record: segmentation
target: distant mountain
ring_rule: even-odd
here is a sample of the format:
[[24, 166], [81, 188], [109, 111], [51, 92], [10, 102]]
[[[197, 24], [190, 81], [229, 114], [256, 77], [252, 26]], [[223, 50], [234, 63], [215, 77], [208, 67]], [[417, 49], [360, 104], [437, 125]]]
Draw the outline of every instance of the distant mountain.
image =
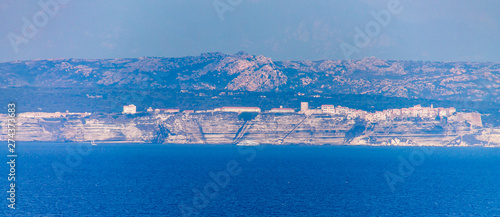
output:
[[0, 63], [0, 88], [19, 87], [54, 88], [62, 87], [69, 88], [96, 88], [159, 89], [188, 90], [216, 90], [262, 92], [300, 92], [314, 94], [364, 94], [417, 99], [489, 101], [500, 102], [500, 63], [399, 61], [368, 58], [360, 60], [274, 61], [267, 57], [252, 55], [242, 52], [231, 55], [216, 53], [205, 53], [200, 55], [176, 58], [165, 58], [153, 57], [118, 59], [63, 59], [20, 61]]

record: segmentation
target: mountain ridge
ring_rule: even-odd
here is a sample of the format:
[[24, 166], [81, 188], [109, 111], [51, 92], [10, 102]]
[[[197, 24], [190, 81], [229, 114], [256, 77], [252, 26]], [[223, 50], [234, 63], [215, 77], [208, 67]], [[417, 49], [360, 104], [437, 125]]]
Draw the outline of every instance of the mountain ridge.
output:
[[61, 59], [16, 61], [0, 63], [0, 88], [15, 87], [43, 87], [94, 88], [156, 89], [201, 90], [267, 92], [300, 92], [322, 94], [369, 94], [393, 97], [420, 98], [441, 100], [445, 99], [500, 102], [500, 63], [484, 62], [452, 62], [408, 61], [386, 60], [370, 57], [358, 60], [274, 61], [269, 57], [252, 55], [244, 52], [239, 52], [233, 55], [216, 52], [214, 53], [204, 53], [198, 56], [174, 57], [151, 57], [108, 59]]

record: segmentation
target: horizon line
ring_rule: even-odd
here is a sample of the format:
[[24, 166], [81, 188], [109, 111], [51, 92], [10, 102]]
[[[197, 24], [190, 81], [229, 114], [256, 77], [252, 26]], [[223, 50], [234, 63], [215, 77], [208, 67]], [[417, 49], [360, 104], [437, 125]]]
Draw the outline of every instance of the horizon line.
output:
[[23, 59], [16, 59], [8, 61], [0, 61], [0, 64], [7, 63], [19, 62], [40, 61], [49, 61], [72, 60], [111, 60], [130, 59], [153, 58], [161, 58], [165, 59], [176, 58], [199, 57], [203, 56], [205, 54], [220, 54], [228, 56], [246, 55], [250, 55], [254, 57], [262, 56], [270, 59], [275, 62], [298, 61], [296, 62], [305, 61], [319, 62], [322, 61], [344, 61], [349, 62], [356, 61], [360, 61], [373, 58], [381, 60], [392, 61], [398, 61], [421, 62], [448, 63], [452, 62], [455, 63], [461, 62], [466, 63], [500, 63], [500, 59], [498, 62], [490, 61], [461, 60], [446, 60], [448, 61], [440, 60], [418, 60], [396, 59], [387, 59], [381, 58], [374, 56], [367, 56], [363, 58], [359, 59], [323, 59], [309, 60], [311, 59], [293, 60], [288, 59], [286, 60], [275, 60], [271, 57], [260, 54], [251, 54], [244, 51], [239, 51], [235, 53], [231, 54], [218, 51], [214, 51], [212, 52], [204, 52], [197, 55], [170, 56], [147, 56], [125, 57], [110, 58], [112, 57], [95, 58], [67, 57], [47, 58]]

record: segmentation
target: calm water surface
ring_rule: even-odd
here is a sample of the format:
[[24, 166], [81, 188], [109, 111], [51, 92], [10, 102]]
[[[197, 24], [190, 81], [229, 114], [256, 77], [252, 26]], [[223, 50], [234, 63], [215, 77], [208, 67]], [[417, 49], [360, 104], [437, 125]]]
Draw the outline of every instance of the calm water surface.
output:
[[[217, 146], [148, 145], [128, 144], [103, 144], [93, 147], [88, 144], [18, 143], [16, 164], [17, 190], [17, 209], [13, 211], [7, 208], [8, 201], [3, 199], [3, 216], [183, 216], [225, 216], [500, 216], [500, 148], [446, 148], [424, 149], [417, 147], [362, 147], [328, 146], [319, 147], [303, 146], [266, 146], [262, 148], [251, 147]], [[5, 163], [0, 172], [4, 177], [0, 183], [4, 198], [7, 198], [9, 169]], [[1, 152], [7, 163], [7, 150]]]

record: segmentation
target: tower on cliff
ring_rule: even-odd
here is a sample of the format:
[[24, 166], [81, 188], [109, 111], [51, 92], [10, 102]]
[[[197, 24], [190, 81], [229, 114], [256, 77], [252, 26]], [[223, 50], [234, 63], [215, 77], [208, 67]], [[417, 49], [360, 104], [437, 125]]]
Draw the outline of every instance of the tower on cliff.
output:
[[301, 113], [305, 113], [308, 109], [308, 102], [301, 102], [301, 110], [300, 111]]

